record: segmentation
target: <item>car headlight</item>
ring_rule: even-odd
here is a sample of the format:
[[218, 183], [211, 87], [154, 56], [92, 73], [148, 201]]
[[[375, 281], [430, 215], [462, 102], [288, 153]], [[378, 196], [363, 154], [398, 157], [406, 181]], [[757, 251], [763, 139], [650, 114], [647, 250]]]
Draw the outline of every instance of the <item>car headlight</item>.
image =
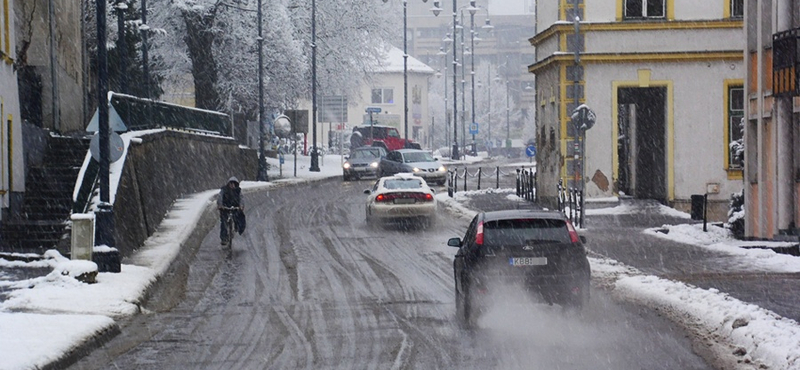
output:
[[440, 166], [438, 169], [439, 172], [446, 172], [446, 168], [444, 166]]
[[371, 164], [370, 162], [370, 167], [377, 168], [378, 166], [378, 162], [372, 162]]
[[422, 171], [418, 168], [414, 167], [412, 171], [415, 172], [419, 172]]
[[346, 169], [350, 168], [351, 167], [350, 163], [346, 162], [343, 164], [343, 168]]

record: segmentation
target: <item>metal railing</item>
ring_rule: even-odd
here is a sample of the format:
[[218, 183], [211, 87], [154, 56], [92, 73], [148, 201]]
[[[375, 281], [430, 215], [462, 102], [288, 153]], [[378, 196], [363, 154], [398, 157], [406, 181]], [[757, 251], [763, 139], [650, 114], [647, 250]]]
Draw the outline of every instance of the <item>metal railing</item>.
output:
[[516, 169], [516, 195], [528, 201], [535, 202], [537, 201], [537, 180], [536, 171], [532, 168], [527, 169], [525, 168]]
[[568, 188], [564, 186], [562, 181], [560, 179], [557, 186], [558, 188], [558, 205], [559, 211], [563, 212], [568, 219], [578, 228], [582, 228], [584, 224], [584, 221], [580, 207], [582, 203], [582, 199], [584, 195], [582, 190], [570, 187]]
[[[491, 173], [489, 173], [484, 171], [483, 167], [478, 167], [475, 172], [470, 172], [467, 167], [459, 168], [455, 167], [448, 170], [448, 178], [447, 183], [448, 195], [452, 197], [454, 193], [458, 192], [459, 183], [460, 185], [461, 183], [463, 191], [469, 191], [468, 179], [474, 179], [475, 190], [480, 190], [485, 187], [484, 182], [494, 180], [494, 188], [499, 190], [500, 184], [501, 176], [509, 176], [513, 174], [505, 172], [497, 165]], [[458, 182], [463, 179], [463, 182]]]

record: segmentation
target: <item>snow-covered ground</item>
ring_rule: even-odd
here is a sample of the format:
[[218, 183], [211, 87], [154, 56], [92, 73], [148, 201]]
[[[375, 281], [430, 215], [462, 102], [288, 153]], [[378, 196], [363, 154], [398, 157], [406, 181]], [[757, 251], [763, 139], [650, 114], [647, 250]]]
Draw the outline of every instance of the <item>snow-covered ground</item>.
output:
[[[217, 190], [209, 190], [178, 201], [163, 222], [159, 231], [149, 238], [135, 259], [137, 264], [123, 264], [121, 273], [98, 273], [96, 285], [80, 283], [70, 275], [84, 269], [54, 252], [49, 252], [44, 260], [26, 263], [0, 260], [0, 289], [13, 290], [7, 300], [0, 304], [0, 369], [31, 369], [45, 366], [93, 336], [113, 329], [120, 318], [137, 313], [141, 309], [138, 304], [148, 286], [166, 270], [179, 251], [181, 244], [192, 231], [204, 209], [212, 205]], [[613, 289], [617, 295], [659, 309], [701, 333], [735, 348], [743, 348], [746, 359], [767, 365], [769, 369], [800, 369], [800, 324], [756, 306], [739, 301], [720, 291], [701, 289], [681, 283], [646, 275], [635, 269], [612, 260], [592, 258], [593, 279], [599, 284]], [[708, 233], [698, 232], [696, 225], [671, 225], [667, 234], [654, 230], [643, 231], [656, 236], [739, 254], [775, 271], [800, 271], [800, 258], [778, 255], [771, 251], [745, 249], [724, 230], [717, 228]], [[243, 182], [242, 187], [247, 191], [285, 184], [341, 175], [340, 157], [329, 155], [320, 163], [321, 172], [308, 172], [309, 157], [298, 157], [297, 178], [293, 177], [293, 157], [286, 157], [283, 169], [283, 179], [269, 183]], [[3, 270], [10, 267], [25, 268], [51, 268], [52, 272], [46, 276], [13, 282], [3, 276]], [[450, 211], [470, 219], [475, 213], [461, 204], [471, 192], [459, 192], [453, 200], [445, 194], [437, 194], [437, 200]], [[278, 177], [277, 160], [270, 159], [272, 179]], [[593, 212], [622, 213], [632, 211], [617, 207]], [[503, 195], [512, 199], [516, 197], [511, 191], [500, 190]]]
[[[715, 350], [743, 353], [742, 361], [761, 364], [770, 369], [800, 369], [800, 325], [796, 322], [754, 305], [740, 301], [723, 292], [713, 289], [703, 289], [683, 283], [647, 275], [636, 269], [611, 259], [590, 258], [593, 281], [599, 285], [611, 290], [620, 298], [657, 309], [696, 334], [719, 342], [721, 347]], [[644, 230], [646, 234], [741, 256], [753, 264], [747, 264], [762, 271], [785, 272], [800, 272], [800, 257], [779, 254], [769, 249], [755, 248], [745, 248], [749, 246], [788, 246], [786, 242], [745, 242], [734, 239], [729, 230], [708, 224], [708, 232], [702, 232], [703, 224], [679, 224]], [[460, 204], [474, 193], [496, 191], [490, 190], [456, 193], [455, 198], [450, 198], [445, 194], [437, 194], [437, 200], [454, 212], [471, 219], [476, 213]], [[624, 205], [613, 207], [587, 210], [587, 215], [636, 213], [634, 208]], [[658, 212], [688, 219], [690, 215], [665, 206], [660, 206]], [[513, 192], [505, 196], [511, 199], [519, 199]]]

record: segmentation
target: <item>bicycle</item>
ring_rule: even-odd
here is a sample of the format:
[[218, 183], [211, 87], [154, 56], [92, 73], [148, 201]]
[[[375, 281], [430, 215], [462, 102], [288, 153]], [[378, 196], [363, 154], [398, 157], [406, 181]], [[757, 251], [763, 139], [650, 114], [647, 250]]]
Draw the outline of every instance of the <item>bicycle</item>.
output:
[[228, 211], [227, 216], [225, 222], [225, 226], [227, 229], [227, 239], [225, 244], [227, 245], [229, 249], [232, 249], [232, 244], [236, 229], [235, 215], [237, 211], [241, 209], [240, 207], [219, 207], [220, 211]]

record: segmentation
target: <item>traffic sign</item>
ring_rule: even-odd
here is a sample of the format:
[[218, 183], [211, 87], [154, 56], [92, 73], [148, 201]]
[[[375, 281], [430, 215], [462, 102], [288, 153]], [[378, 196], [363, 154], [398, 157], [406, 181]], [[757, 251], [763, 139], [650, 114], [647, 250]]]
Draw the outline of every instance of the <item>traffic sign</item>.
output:
[[534, 145], [530, 145], [526, 147], [526, 153], [527, 157], [535, 157], [536, 155], [536, 149]]
[[365, 111], [365, 112], [370, 113], [379, 113], [381, 112], [381, 108], [379, 107], [367, 107]]
[[474, 122], [470, 125], [469, 132], [471, 135], [475, 135], [478, 134], [479, 128], [479, 124], [475, 122]]

